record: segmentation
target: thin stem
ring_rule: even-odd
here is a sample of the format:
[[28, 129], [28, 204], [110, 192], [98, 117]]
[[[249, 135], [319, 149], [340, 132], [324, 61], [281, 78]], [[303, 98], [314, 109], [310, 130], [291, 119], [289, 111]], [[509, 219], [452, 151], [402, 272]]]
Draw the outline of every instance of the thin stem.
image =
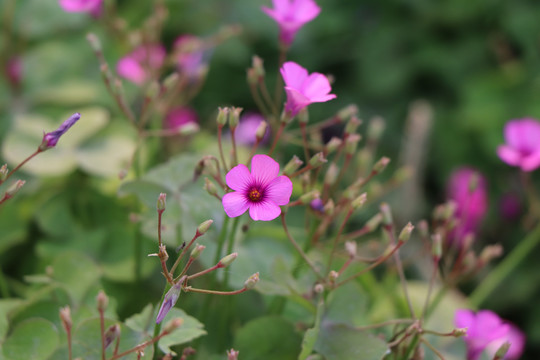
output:
[[221, 263], [217, 263], [217, 264], [211, 267], [199, 272], [188, 276], [187, 279], [187, 280], [191, 280], [211, 272], [219, 268], [224, 267], [219, 264]]
[[194, 236], [190, 242], [184, 247], [181, 253], [176, 260], [170, 272], [172, 274], [174, 274], [175, 269], [176, 269], [184, 255], [185, 255], [196, 239], [203, 235], [196, 231]]
[[431, 278], [429, 284], [428, 292], [426, 296], [423, 308], [420, 319], [422, 321], [425, 317], [427, 313], [429, 306], [429, 302], [434, 286], [435, 279], [437, 275], [439, 261], [434, 261], [434, 266]]
[[[230, 254], [233, 252], [235, 240], [235, 237], [239, 222], [240, 218], [241, 217], [236, 217], [233, 221], [231, 232], [229, 234], [226, 254]], [[229, 276], [229, 272], [227, 270], [224, 275], [224, 279], [223, 283], [225, 289], [228, 285]]]
[[285, 215], [282, 211], [281, 216], [282, 224], [285, 232], [288, 238], [292, 244], [302, 257], [307, 264], [308, 264], [320, 281], [324, 281], [324, 279], [317, 268], [316, 267], [310, 260], [302, 249], [294, 239], [290, 233], [286, 224], [285, 217]]
[[537, 246], [540, 241], [540, 223], [521, 241], [518, 244], [507, 257], [498, 264], [487, 276], [472, 293], [469, 298], [471, 305], [475, 307], [479, 307], [507, 277], [517, 266], [524, 262], [524, 259], [531, 254], [533, 249]]
[[238, 290], [232, 291], [219, 291], [193, 288], [190, 286], [184, 288], [185, 293], [186, 292], [194, 292], [207, 294], [220, 295], [234, 295], [242, 293], [248, 290], [246, 289], [248, 288], [243, 288]]
[[332, 263], [340, 238], [345, 226], [353, 212], [353, 208], [351, 208], [347, 213], [340, 226], [337, 234], [335, 238], [333, 243], [332, 248], [329, 259], [327, 265], [327, 271], [331, 271], [330, 270]]
[[266, 107], [259, 94], [257, 90], [257, 88], [255, 84], [250, 83], [249, 85], [250, 91], [255, 102], [255, 103], [263, 115], [264, 114], [269, 114], [270, 112]]
[[260, 76], [258, 84], [262, 95], [263, 95], [263, 99], [265, 100], [267, 105], [271, 111], [271, 112], [276, 118], [278, 115], [278, 108], [276, 104], [274, 104], [270, 96], [267, 88], [263, 78], [261, 77]]
[[187, 262], [183, 269], [179, 275], [179, 276], [175, 278], [175, 281], [177, 281], [183, 276], [186, 274], [189, 268], [195, 260], [194, 258], [190, 257]]
[[148, 346], [153, 344], [160, 340], [160, 339], [169, 333], [164, 331], [159, 335], [141, 344], [136, 346], [133, 348], [116, 355], [115, 355], [108, 360], [114, 360], [119, 359], [127, 355], [136, 351], [142, 350]]
[[354, 330], [362, 331], [374, 329], [386, 326], [394, 325], [399, 324], [410, 324], [414, 322], [416, 320], [410, 319], [393, 319], [395, 320], [391, 320], [376, 324], [358, 327], [354, 327]]
[[231, 168], [237, 165], [238, 164], [237, 147], [236, 143], [235, 134], [236, 127], [231, 127], [230, 130], [231, 134], [231, 138], [233, 149], [233, 164], [231, 164]]
[[277, 132], [274, 138], [274, 140], [270, 149], [268, 153], [268, 156], [271, 156], [276, 147], [277, 143], [278, 143], [281, 136], [286, 125], [286, 122], [282, 121], [281, 121]]
[[99, 309], [100, 324], [101, 338], [101, 356], [102, 360], [104, 360], [106, 359], [105, 352], [105, 338], [104, 319], [104, 311], [103, 309]]
[[72, 351], [72, 341], [71, 326], [67, 327], [69, 328], [66, 328], [67, 337], [68, 353], [68, 360], [72, 360], [73, 356]]
[[7, 174], [6, 178], [2, 181], [0, 181], [0, 185], [4, 183], [6, 181], [18, 170], [25, 164], [42, 151], [39, 149], [37, 149], [34, 153], [29, 156], [19, 164], [12, 170]]
[[227, 164], [224, 155], [222, 143], [222, 133], [223, 125], [218, 125], [218, 144], [220, 156], [223, 166], [226, 172], [227, 170]]
[[289, 176], [289, 178], [293, 178], [304, 173], [305, 172], [310, 170], [314, 168], [313, 167], [312, 165], [308, 163], [305, 167], [297, 171]]
[[116, 356], [118, 354], [120, 342], [121, 336], [119, 336], [116, 338], [115, 345], [113, 352], [113, 356]]
[[444, 356], [434, 347], [426, 340], [422, 337], [421, 336], [420, 340], [423, 344], [427, 346], [432, 352], [436, 354], [439, 359], [444, 360], [445, 360]]

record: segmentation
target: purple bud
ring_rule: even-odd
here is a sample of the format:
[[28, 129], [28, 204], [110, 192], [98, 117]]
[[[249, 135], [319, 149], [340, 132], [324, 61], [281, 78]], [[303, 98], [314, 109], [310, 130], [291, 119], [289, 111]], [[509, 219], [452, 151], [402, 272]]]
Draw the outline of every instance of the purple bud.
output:
[[170, 310], [176, 303], [178, 299], [181, 292], [182, 285], [183, 279], [181, 279], [175, 284], [174, 284], [164, 297], [162, 304], [160, 308], [156, 319], [156, 323], [160, 323], [163, 320]]
[[39, 147], [39, 151], [44, 151], [50, 148], [55, 147], [60, 137], [72, 126], [80, 119], [80, 113], [75, 113], [69, 118], [61, 124], [59, 128], [53, 132], [45, 133], [41, 144]]

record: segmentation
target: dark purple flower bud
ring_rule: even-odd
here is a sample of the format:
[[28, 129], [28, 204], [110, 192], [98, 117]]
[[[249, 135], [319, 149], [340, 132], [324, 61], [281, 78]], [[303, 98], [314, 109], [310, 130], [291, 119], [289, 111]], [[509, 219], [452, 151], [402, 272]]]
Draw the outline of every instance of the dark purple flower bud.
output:
[[72, 126], [80, 119], [80, 113], [75, 113], [69, 118], [61, 124], [57, 130], [47, 133], [45, 133], [41, 144], [39, 147], [39, 151], [44, 151], [50, 148], [55, 147], [60, 137]]
[[156, 323], [160, 323], [163, 320], [170, 310], [176, 303], [178, 299], [181, 292], [182, 285], [183, 279], [180, 279], [177, 283], [173, 285], [169, 291], [166, 294], [160, 308], [156, 319]]

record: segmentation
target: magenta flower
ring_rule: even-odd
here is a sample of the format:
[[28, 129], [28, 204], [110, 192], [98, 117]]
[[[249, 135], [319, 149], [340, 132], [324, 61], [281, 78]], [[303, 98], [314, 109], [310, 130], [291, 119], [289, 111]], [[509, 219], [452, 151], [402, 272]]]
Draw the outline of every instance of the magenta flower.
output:
[[455, 317], [455, 325], [460, 328], [468, 328], [467, 334], [464, 338], [467, 346], [467, 360], [478, 360], [485, 348], [493, 342], [500, 339], [507, 340], [510, 329], [510, 325], [503, 322], [498, 315], [491, 311], [487, 310], [483, 310], [479, 311], [475, 314], [472, 310], [464, 309], [456, 310]]
[[179, 71], [189, 79], [197, 79], [204, 74], [207, 68], [206, 61], [206, 54], [203, 48], [202, 41], [197, 37], [193, 35], [182, 35], [177, 38], [174, 45], [175, 49], [175, 56]]
[[59, 4], [65, 12], [85, 12], [90, 14], [95, 17], [99, 17], [101, 15], [103, 7], [103, 0], [59, 0]]
[[197, 114], [193, 109], [186, 107], [178, 107], [170, 110], [166, 115], [164, 123], [164, 127], [168, 129], [175, 129], [179, 131], [183, 128], [187, 126], [192, 125], [198, 128], [198, 118]]
[[487, 212], [488, 208], [487, 183], [485, 179], [479, 172], [474, 169], [465, 167], [457, 170], [452, 173], [447, 190], [448, 199], [452, 200], [457, 204], [456, 215], [459, 222], [450, 235], [450, 239], [456, 241], [459, 245], [468, 233], [476, 233], [481, 223]]
[[530, 118], [510, 120], [504, 127], [504, 137], [507, 144], [501, 145], [497, 148], [497, 153], [500, 159], [510, 165], [520, 167], [522, 171], [532, 171], [540, 167], [540, 121]]
[[138, 85], [142, 85], [150, 78], [152, 73], [157, 71], [163, 65], [166, 54], [165, 48], [161, 45], [157, 44], [153, 44], [149, 45], [144, 45], [137, 48], [132, 52], [119, 60], [117, 64], [117, 71], [119, 75]]
[[[247, 146], [251, 146], [256, 143], [256, 132], [260, 124], [264, 121], [264, 117], [262, 115], [255, 113], [247, 113], [240, 118], [239, 123], [235, 131], [235, 138], [237, 143], [243, 145]], [[265, 134], [262, 139], [261, 144], [267, 143], [269, 138], [270, 132], [267, 127]]]
[[287, 101], [284, 109], [294, 117], [298, 112], [310, 104], [317, 102], [325, 102], [330, 100], [336, 98], [336, 95], [330, 94], [331, 88], [329, 81], [325, 75], [318, 73], [308, 74], [307, 70], [293, 62], [285, 62], [280, 70], [285, 84], [285, 90], [287, 94]]
[[486, 349], [487, 353], [491, 356], [489, 357], [492, 358], [501, 345], [505, 342], [509, 342], [511, 345], [504, 359], [507, 360], [515, 360], [520, 359], [524, 349], [525, 345], [526, 338], [524, 333], [520, 329], [514, 325], [509, 323], [509, 331], [506, 337], [499, 339], [495, 340], [488, 345]]
[[15, 87], [17, 87], [20, 85], [22, 77], [22, 71], [23, 71], [21, 58], [17, 56], [12, 56], [14, 57], [9, 58], [7, 62], [4, 70], [6, 75], [7, 80]]
[[156, 323], [160, 323], [165, 317], [167, 315], [171, 308], [173, 308], [177, 301], [181, 292], [182, 287], [182, 283], [183, 282], [179, 281], [173, 285], [165, 295], [157, 316], [156, 319]]
[[57, 130], [44, 134], [42, 142], [39, 148], [40, 151], [44, 151], [55, 146], [62, 135], [80, 119], [80, 113], [75, 113], [69, 118], [63, 122]]
[[280, 40], [284, 45], [289, 46], [291, 45], [298, 30], [306, 23], [314, 19], [319, 14], [320, 10], [319, 6], [312, 0], [272, 0], [274, 8], [273, 9], [263, 6], [262, 9], [265, 13], [276, 21], [280, 29]]
[[226, 176], [226, 183], [234, 192], [227, 193], [223, 197], [222, 202], [224, 210], [229, 217], [236, 217], [241, 215], [249, 209], [249, 214], [253, 220], [271, 221], [280, 215], [281, 211], [280, 205], [284, 205], [288, 204], [292, 193], [292, 182], [286, 175], [278, 176], [279, 170], [279, 164], [268, 156], [259, 154], [253, 157], [251, 163], [251, 174], [245, 165], [241, 164], [236, 166], [229, 171]]

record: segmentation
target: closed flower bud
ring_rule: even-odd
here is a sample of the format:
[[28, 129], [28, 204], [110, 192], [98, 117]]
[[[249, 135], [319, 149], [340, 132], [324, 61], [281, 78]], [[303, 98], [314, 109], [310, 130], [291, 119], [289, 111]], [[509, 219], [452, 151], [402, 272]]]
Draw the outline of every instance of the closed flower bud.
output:
[[379, 212], [367, 221], [365, 225], [366, 229], [371, 232], [372, 231], [373, 231], [381, 224], [383, 217], [383, 215]]
[[457, 338], [462, 337], [467, 335], [467, 328], [457, 328], [452, 331], [452, 336], [456, 337]]
[[354, 114], [347, 123], [345, 127], [344, 133], [347, 135], [351, 135], [355, 133], [360, 124], [362, 123], [360, 119], [358, 119]]
[[200, 224], [198, 228], [197, 229], [198, 234], [202, 235], [206, 233], [210, 227], [212, 225], [213, 221], [212, 219], [209, 219]]
[[312, 201], [319, 198], [320, 196], [320, 192], [317, 190], [313, 190], [303, 195], [299, 199], [302, 204], [307, 205], [311, 203], [311, 201]]
[[331, 163], [325, 175], [324, 180], [324, 184], [327, 185], [332, 186], [336, 181], [339, 172], [339, 168], [338, 167], [335, 163]]
[[369, 123], [367, 133], [368, 141], [372, 142], [373, 141], [378, 141], [380, 138], [385, 129], [385, 122], [383, 118], [378, 116], [376, 116], [371, 119]]
[[285, 165], [283, 172], [285, 174], [293, 174], [303, 163], [295, 154], [292, 159]]
[[387, 157], [383, 157], [378, 161], [377, 161], [373, 167], [373, 171], [377, 174], [381, 173], [386, 168], [390, 161], [391, 160]]
[[205, 178], [205, 183], [203, 187], [209, 194], [214, 196], [217, 195], [217, 189], [213, 182], [211, 181], [207, 178]]
[[4, 181], [6, 179], [8, 172], [7, 164], [5, 164], [0, 167], [0, 182]]
[[367, 199], [367, 195], [366, 193], [362, 193], [362, 194], [355, 198], [351, 203], [351, 205], [355, 210], [358, 209], [363, 206]]
[[314, 292], [318, 294], [320, 294], [324, 291], [324, 287], [323, 285], [319, 283], [314, 286]]
[[263, 60], [259, 57], [255, 55], [255, 56], [252, 57], [252, 68], [258, 78], [259, 79], [260, 79], [264, 78], [265, 74], [265, 68], [264, 70]]
[[409, 222], [402, 230], [398, 238], [399, 241], [403, 243], [407, 242], [410, 238], [412, 232], [414, 228], [414, 226]]
[[387, 203], [382, 203], [380, 206], [380, 211], [382, 215], [382, 221], [383, 225], [388, 226], [393, 224], [393, 219], [390, 207]]
[[195, 260], [196, 259], [200, 256], [202, 252], [206, 247], [202, 245], [198, 245], [198, 243], [192, 251], [190, 255], [191, 258]]
[[348, 254], [351, 258], [354, 258], [356, 256], [357, 252], [357, 243], [354, 241], [349, 241], [345, 242], [345, 249]]
[[159, 197], [158, 195], [157, 205], [157, 209], [159, 213], [162, 213], [166, 208], [166, 193], [160, 193]]
[[499, 257], [503, 254], [503, 248], [500, 244], [497, 244], [493, 245], [489, 245], [483, 248], [479, 256], [479, 260], [484, 264], [488, 264], [492, 260]]
[[323, 210], [326, 216], [332, 216], [334, 212], [335, 208], [335, 205], [333, 200], [331, 199], [330, 198], [324, 206]]
[[44, 134], [42, 142], [38, 148], [38, 151], [44, 151], [53, 147], [55, 147], [61, 136], [67, 132], [81, 117], [80, 113], [75, 113], [66, 120], [54, 131]]
[[228, 356], [227, 360], [238, 360], [239, 352], [239, 351], [232, 349], [231, 350], [227, 350], [227, 356]]
[[309, 164], [314, 168], [316, 168], [322, 165], [327, 162], [327, 160], [324, 156], [322, 152], [319, 152], [312, 156], [313, 157], [309, 160]]
[[259, 280], [259, 272], [256, 273], [252, 275], [245, 281], [244, 286], [248, 290], [253, 288], [257, 283]]
[[342, 109], [337, 113], [337, 117], [340, 122], [342, 122], [348, 119], [352, 116], [357, 114], [358, 112], [358, 107], [355, 105], [350, 105]]
[[267, 129], [268, 125], [266, 121], [261, 121], [256, 130], [256, 137], [257, 141], [262, 141], [262, 140], [267, 132]]
[[104, 345], [107, 349], [109, 345], [120, 336], [121, 330], [119, 325], [115, 323], [115, 325], [110, 326], [105, 333], [104, 338]]
[[148, 88], [146, 91], [146, 95], [145, 95], [147, 99], [152, 100], [156, 98], [159, 94], [160, 90], [160, 86], [158, 82], [156, 81], [152, 81], [148, 87]]
[[173, 72], [164, 79], [163, 82], [164, 92], [168, 92], [174, 88], [178, 83], [180, 79], [180, 74], [179, 76], [178, 72]]
[[184, 321], [182, 318], [175, 318], [168, 322], [164, 327], [163, 333], [164, 332], [168, 334], [170, 334], [171, 333], [182, 325]]
[[103, 290], [100, 290], [96, 298], [97, 302], [97, 308], [100, 312], [105, 311], [108, 305], [109, 300], [107, 296]]
[[175, 283], [167, 292], [164, 297], [156, 319], [156, 323], [160, 323], [165, 317], [170, 310], [176, 303], [180, 295], [182, 288], [182, 284], [185, 279], [185, 275]]
[[432, 256], [435, 262], [439, 262], [442, 256], [442, 239], [441, 234], [437, 233], [432, 236]]
[[340, 138], [334, 137], [332, 137], [328, 143], [326, 145], [326, 153], [329, 154], [333, 153], [335, 151], [340, 147], [343, 142]]
[[337, 271], [331, 270], [328, 275], [328, 280], [329, 278], [330, 283], [335, 283], [335, 282], [339, 276], [339, 273]]
[[357, 146], [360, 140], [361, 140], [361, 136], [358, 134], [350, 134], [345, 141], [345, 150], [347, 154], [352, 155], [356, 152]]
[[66, 332], [70, 332], [70, 330], [72, 326], [72, 320], [71, 316], [70, 307], [68, 306], [59, 309], [59, 315], [63, 326]]
[[229, 125], [231, 129], [235, 129], [238, 125], [240, 116], [241, 111], [242, 113], [243, 108], [232, 107], [230, 110], [229, 115]]
[[218, 114], [216, 119], [218, 126], [224, 127], [227, 123], [228, 118], [229, 114], [229, 109], [228, 107], [220, 108], [222, 107], [218, 108]]
[[247, 78], [248, 84], [253, 85], [257, 85], [259, 80], [259, 78], [254, 68], [248, 68], [247, 71]]
[[224, 257], [220, 260], [218, 264], [218, 268], [223, 268], [228, 266], [237, 258], [238, 254], [238, 253], [235, 252]]
[[24, 186], [25, 182], [24, 180], [17, 180], [7, 189], [5, 195], [7, 198], [11, 198], [12, 197]]

